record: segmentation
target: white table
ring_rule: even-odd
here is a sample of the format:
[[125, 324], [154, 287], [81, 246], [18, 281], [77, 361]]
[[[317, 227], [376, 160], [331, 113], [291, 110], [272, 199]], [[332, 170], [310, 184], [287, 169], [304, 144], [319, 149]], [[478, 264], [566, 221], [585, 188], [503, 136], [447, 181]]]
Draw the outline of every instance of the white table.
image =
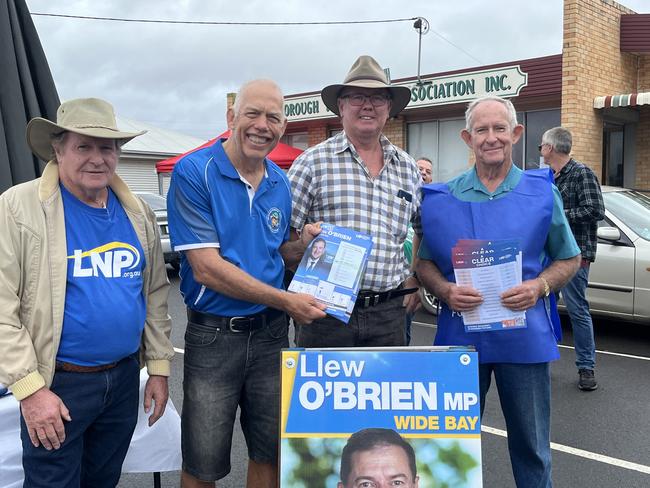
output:
[[[175, 471], [181, 469], [181, 440], [180, 418], [172, 402], [168, 401], [164, 415], [150, 428], [147, 423], [149, 415], [145, 415], [142, 407], [144, 388], [148, 377], [146, 372], [143, 368], [140, 375], [140, 396], [138, 422], [122, 469], [124, 473]], [[10, 395], [0, 398], [0, 488], [21, 488], [23, 483], [22, 456], [22, 447], [20, 437], [20, 422], [19, 403]]]

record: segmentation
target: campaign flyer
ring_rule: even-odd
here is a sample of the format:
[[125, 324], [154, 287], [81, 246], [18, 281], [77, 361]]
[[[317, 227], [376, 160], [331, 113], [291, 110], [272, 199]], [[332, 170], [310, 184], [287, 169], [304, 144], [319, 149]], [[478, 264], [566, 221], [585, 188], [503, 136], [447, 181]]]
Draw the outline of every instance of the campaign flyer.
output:
[[522, 282], [522, 274], [521, 253], [518, 241], [514, 240], [496, 240], [492, 241], [470, 240], [465, 239], [458, 241], [457, 245], [452, 249], [452, 259], [456, 284], [463, 286], [471, 286], [480, 292], [484, 300], [482, 304], [471, 311], [463, 312], [462, 316], [466, 332], [478, 332], [526, 328], [525, 312], [515, 312], [503, 306], [500, 297], [502, 293]]
[[363, 233], [326, 223], [322, 223], [321, 228], [321, 233], [310, 242], [287, 290], [294, 292], [310, 294], [327, 306], [325, 312], [347, 324], [350, 318], [359, 290], [360, 283], [373, 244], [371, 236]]
[[[360, 482], [359, 486], [373, 486], [371, 469], [364, 471], [360, 462], [348, 473], [341, 473], [344, 448], [372, 437], [387, 437], [408, 445], [414, 459], [415, 472], [405, 466], [399, 469], [404, 478], [396, 479], [395, 486], [415, 486], [416, 476], [420, 487], [451, 486], [462, 488], [482, 487], [478, 366], [478, 355], [471, 347], [430, 347], [408, 348], [291, 349], [282, 351], [281, 379], [280, 488], [324, 487], [329, 488], [356, 486], [350, 483], [352, 477]], [[371, 447], [367, 449], [376, 466], [380, 457]], [[407, 448], [399, 447], [397, 451], [404, 454]]]

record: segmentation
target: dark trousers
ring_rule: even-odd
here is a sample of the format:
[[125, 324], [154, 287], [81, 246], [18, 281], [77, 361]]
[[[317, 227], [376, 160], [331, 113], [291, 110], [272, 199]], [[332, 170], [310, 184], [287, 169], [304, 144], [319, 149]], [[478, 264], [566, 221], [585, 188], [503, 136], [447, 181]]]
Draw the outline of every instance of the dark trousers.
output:
[[114, 488], [119, 481], [122, 466], [137, 422], [139, 390], [139, 366], [136, 357], [132, 355], [122, 360], [114, 368], [96, 373], [56, 372], [50, 389], [59, 396], [69, 410], [72, 420], [64, 423], [66, 437], [60, 449], [47, 451], [42, 445], [35, 449], [30, 440], [24, 420], [21, 414], [21, 437], [23, 449], [24, 487], [29, 488]]
[[241, 412], [240, 422], [247, 446], [249, 459], [262, 464], [277, 464], [280, 393], [280, 371], [281, 349], [288, 347], [288, 318], [283, 314], [263, 328], [248, 332], [233, 332], [225, 327], [218, 328], [188, 321], [185, 337], [184, 372], [183, 388], [184, 394], [181, 423], [182, 439], [183, 470], [199, 480], [210, 481], [221, 479], [229, 473], [233, 432], [238, 406]]
[[364, 308], [356, 306], [352, 314], [350, 321], [346, 324], [329, 316], [307, 325], [301, 325], [297, 326], [296, 342], [299, 347], [367, 347], [402, 346], [406, 345], [405, 330], [405, 322], [406, 310], [403, 304], [404, 297], [400, 296], [375, 306]]

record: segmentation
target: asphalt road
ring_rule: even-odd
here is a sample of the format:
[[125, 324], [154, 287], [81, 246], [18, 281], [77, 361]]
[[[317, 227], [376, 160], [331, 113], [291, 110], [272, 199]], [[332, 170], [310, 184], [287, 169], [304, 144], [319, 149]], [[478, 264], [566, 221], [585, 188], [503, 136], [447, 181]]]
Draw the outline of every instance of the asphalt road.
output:
[[[650, 488], [650, 324], [646, 327], [615, 322], [595, 321], [598, 391], [582, 392], [577, 389], [577, 376], [570, 327], [564, 326], [565, 336], [560, 347], [561, 359], [552, 364], [552, 429], [554, 486], [561, 488]], [[505, 435], [505, 423], [500, 411], [498, 396], [494, 386], [488, 395], [482, 426], [483, 483], [486, 488], [514, 488]], [[245, 486], [247, 455], [243, 437], [238, 426], [233, 440], [232, 473], [218, 484], [219, 488], [241, 488]], [[173, 320], [172, 339], [175, 347], [182, 351], [184, 345], [185, 311], [179, 291], [179, 277], [169, 268], [172, 290], [170, 294], [170, 314]], [[412, 344], [417, 345], [431, 345], [435, 332], [435, 316], [422, 312], [415, 316]], [[173, 363], [170, 384], [171, 399], [180, 413], [182, 406], [182, 380], [183, 370], [182, 353], [177, 353]], [[123, 474], [119, 488], [138, 488], [152, 486], [152, 474]], [[180, 472], [162, 473], [162, 487], [179, 487]]]

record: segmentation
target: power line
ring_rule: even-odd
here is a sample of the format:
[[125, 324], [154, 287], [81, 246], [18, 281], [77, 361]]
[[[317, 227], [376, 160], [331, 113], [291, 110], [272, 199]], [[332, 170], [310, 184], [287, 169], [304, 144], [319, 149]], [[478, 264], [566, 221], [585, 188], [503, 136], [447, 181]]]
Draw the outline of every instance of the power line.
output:
[[36, 16], [65, 18], [89, 20], [111, 21], [118, 22], [129, 22], [146, 23], [169, 24], [200, 25], [226, 25], [249, 26], [274, 26], [307, 25], [332, 25], [365, 24], [390, 23], [413, 21], [418, 17], [410, 18], [352, 21], [325, 21], [303, 22], [239, 22], [217, 21], [185, 21], [171, 20], [149, 19], [134, 19], [109, 17], [86, 16], [32, 12], [31, 15]]
[[431, 30], [434, 34], [452, 46], [458, 49], [465, 54], [480, 64], [483, 64], [483, 62], [464, 49], [460, 46], [454, 43], [439, 33], [434, 30]]
[[[33, 16], [51, 17], [73, 19], [139, 23], [169, 24], [190, 25], [214, 25], [237, 26], [290, 26], [313, 25], [340, 25], [363, 24], [372, 24], [391, 23], [415, 21], [421, 17], [391, 19], [348, 21], [325, 21], [303, 22], [245, 22], [223, 21], [187, 21], [173, 20], [151, 19], [135, 19], [110, 17], [87, 16], [47, 13], [31, 12]], [[430, 29], [434, 34], [452, 46], [458, 49], [471, 58], [480, 63], [483, 62], [464, 49], [434, 30]]]

